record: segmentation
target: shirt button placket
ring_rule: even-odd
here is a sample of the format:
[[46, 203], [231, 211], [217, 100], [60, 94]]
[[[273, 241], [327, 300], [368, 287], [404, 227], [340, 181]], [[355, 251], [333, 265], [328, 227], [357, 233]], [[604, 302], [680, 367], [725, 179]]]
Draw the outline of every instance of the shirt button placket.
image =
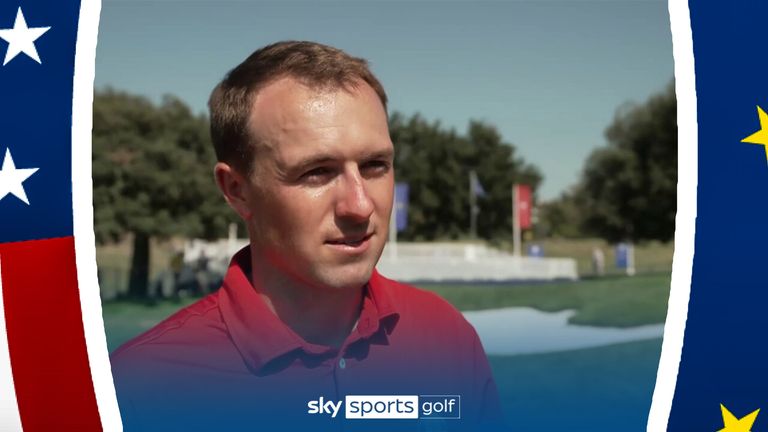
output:
[[[346, 366], [346, 361], [343, 356], [338, 359], [336, 363], [336, 367], [333, 368], [333, 372], [334, 382], [337, 398], [343, 401], [345, 396], [342, 387], [340, 376], [341, 371], [345, 370]], [[344, 423], [344, 421], [339, 421], [337, 427], [339, 432], [347, 431], [347, 428]]]

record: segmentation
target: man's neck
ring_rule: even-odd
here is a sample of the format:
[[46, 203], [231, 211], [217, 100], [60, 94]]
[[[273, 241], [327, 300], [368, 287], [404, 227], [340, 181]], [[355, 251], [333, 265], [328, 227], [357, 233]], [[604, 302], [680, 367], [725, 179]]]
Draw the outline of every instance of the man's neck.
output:
[[343, 289], [339, 290], [310, 286], [287, 276], [272, 266], [252, 257], [251, 282], [268, 307], [290, 328], [307, 342], [336, 348], [340, 347], [356, 325], [361, 310], [363, 295], [363, 286], [350, 290]]

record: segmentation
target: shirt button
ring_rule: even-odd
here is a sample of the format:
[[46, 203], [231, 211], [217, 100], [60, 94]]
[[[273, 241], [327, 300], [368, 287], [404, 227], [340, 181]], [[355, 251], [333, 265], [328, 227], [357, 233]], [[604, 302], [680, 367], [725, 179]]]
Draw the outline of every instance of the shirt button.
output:
[[338, 366], [339, 364], [339, 368], [344, 369], [345, 369], [346, 365], [346, 362], [344, 358], [341, 358], [339, 361]]

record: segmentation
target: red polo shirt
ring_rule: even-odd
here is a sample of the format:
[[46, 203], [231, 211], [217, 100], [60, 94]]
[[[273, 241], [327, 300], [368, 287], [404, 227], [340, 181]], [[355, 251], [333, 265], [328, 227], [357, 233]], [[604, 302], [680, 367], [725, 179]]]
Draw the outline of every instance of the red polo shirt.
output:
[[[150, 330], [125, 344], [112, 354], [112, 365], [116, 388], [126, 430], [265, 430], [292, 425], [322, 430], [401, 430], [473, 430], [478, 423], [495, 422], [500, 418], [497, 392], [485, 354], [475, 331], [456, 309], [435, 294], [390, 280], [374, 272], [367, 286], [358, 323], [339, 349], [307, 343], [287, 326], [267, 307], [250, 282], [250, 253], [246, 247], [235, 255], [220, 290], [183, 309]], [[335, 418], [327, 412], [308, 414], [309, 401], [344, 401], [346, 395], [460, 395], [460, 420], [346, 420], [343, 402]]]

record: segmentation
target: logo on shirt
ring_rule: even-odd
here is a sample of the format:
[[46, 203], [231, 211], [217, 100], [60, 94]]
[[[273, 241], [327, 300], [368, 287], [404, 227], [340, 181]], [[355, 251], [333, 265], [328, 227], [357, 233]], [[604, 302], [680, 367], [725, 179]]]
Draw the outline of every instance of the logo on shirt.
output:
[[[446, 419], [460, 419], [461, 397], [457, 395], [347, 395], [344, 400], [345, 414], [345, 419], [431, 419], [435, 418]], [[334, 401], [320, 397], [307, 403], [307, 413], [315, 415], [322, 414], [336, 418], [342, 406], [342, 401]]]

